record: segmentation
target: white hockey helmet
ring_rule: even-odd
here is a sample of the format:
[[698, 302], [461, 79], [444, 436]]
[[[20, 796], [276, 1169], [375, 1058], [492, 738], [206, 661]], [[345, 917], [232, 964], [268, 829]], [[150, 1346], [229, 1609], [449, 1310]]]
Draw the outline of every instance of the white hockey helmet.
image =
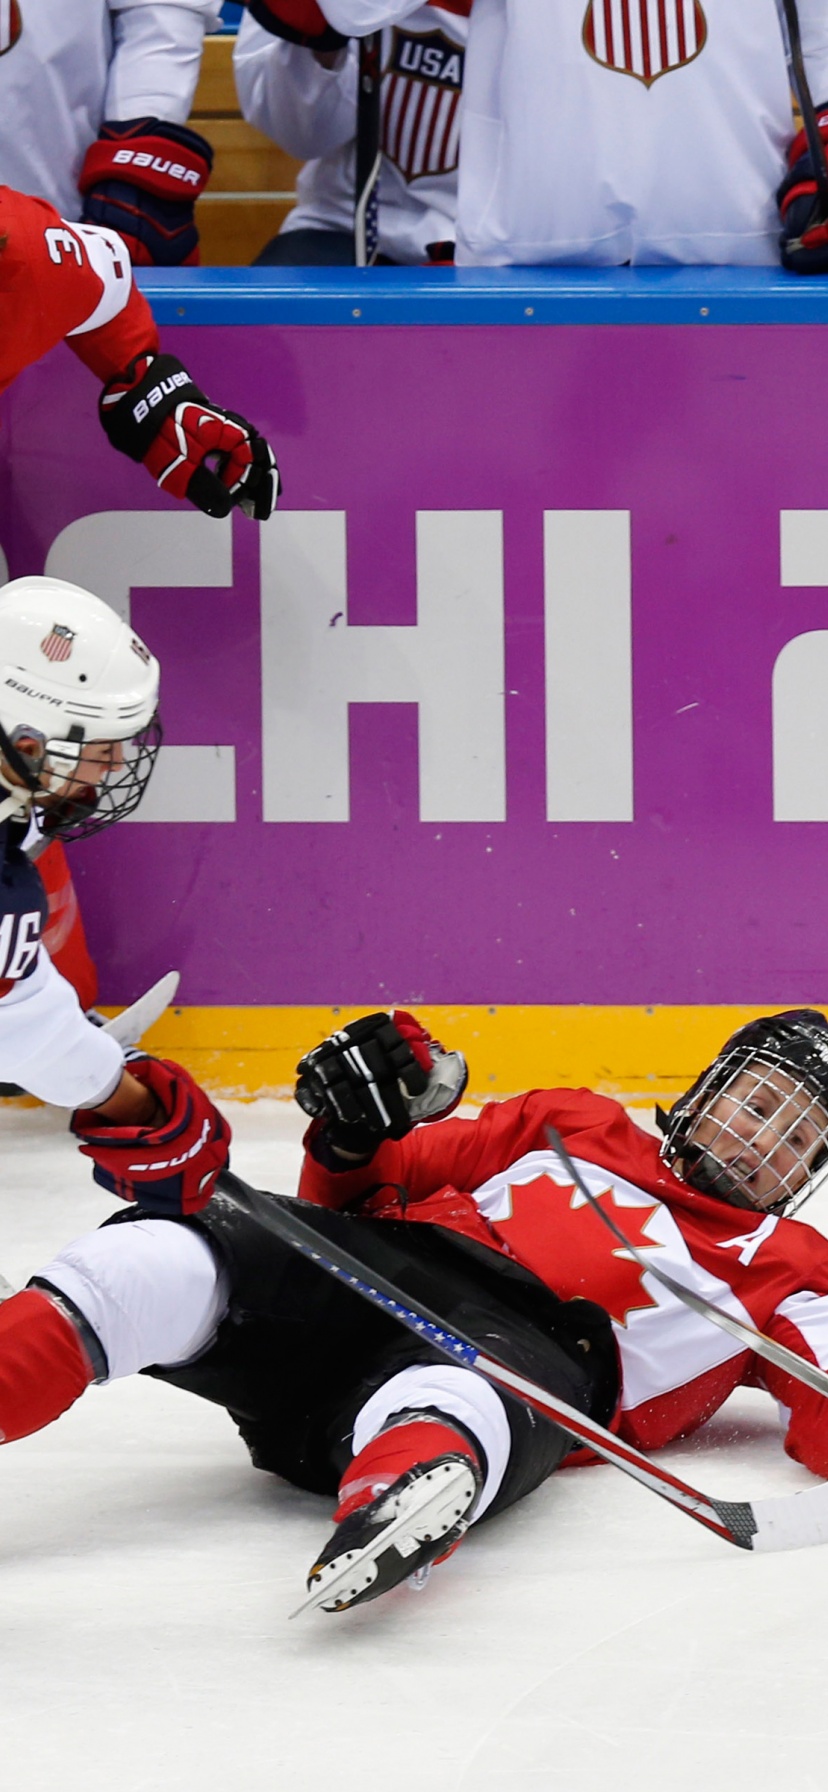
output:
[[[162, 741], [157, 712], [160, 665], [139, 637], [107, 604], [84, 589], [58, 579], [34, 576], [15, 580], [0, 589], [0, 783], [22, 806], [42, 806], [41, 822], [47, 835], [68, 838], [98, 832], [138, 806]], [[124, 743], [115, 765], [93, 786], [78, 768], [85, 748], [92, 742]]]

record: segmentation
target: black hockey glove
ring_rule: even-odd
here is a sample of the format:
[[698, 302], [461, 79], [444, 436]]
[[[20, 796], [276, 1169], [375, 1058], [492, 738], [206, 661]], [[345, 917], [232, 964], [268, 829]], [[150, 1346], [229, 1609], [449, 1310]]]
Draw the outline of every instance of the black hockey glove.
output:
[[282, 486], [270, 443], [242, 416], [211, 403], [175, 356], [166, 354], [139, 357], [104, 387], [99, 403], [100, 420], [112, 446], [146, 467], [160, 488], [178, 499], [185, 498], [212, 517], [226, 517], [235, 505], [258, 522], [267, 520], [275, 507]]
[[[800, 130], [791, 144], [788, 154], [789, 172], [776, 193], [783, 226], [780, 241], [780, 253], [783, 266], [790, 271], [803, 275], [828, 273], [828, 220], [819, 221], [818, 193], [813, 164], [804, 130]], [[817, 117], [822, 141], [828, 145], [828, 106], [817, 107]]]
[[295, 1092], [298, 1105], [312, 1118], [323, 1122], [327, 1143], [357, 1156], [370, 1156], [384, 1139], [402, 1139], [418, 1122], [439, 1119], [450, 1112], [461, 1099], [469, 1078], [465, 1058], [458, 1052], [446, 1052], [409, 1012], [398, 1010], [376, 1012], [352, 1022], [302, 1058], [297, 1068], [299, 1079]]

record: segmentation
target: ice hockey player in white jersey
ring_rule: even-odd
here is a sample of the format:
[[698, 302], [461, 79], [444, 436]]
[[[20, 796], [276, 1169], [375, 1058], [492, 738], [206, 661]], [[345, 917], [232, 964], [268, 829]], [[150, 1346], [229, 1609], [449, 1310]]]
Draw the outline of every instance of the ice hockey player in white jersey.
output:
[[[278, 38], [249, 15], [243, 19], [234, 50], [234, 70], [242, 110], [247, 120], [304, 163], [297, 177], [297, 205], [288, 215], [280, 233], [257, 257], [258, 264], [302, 265], [310, 262], [346, 265], [354, 263], [355, 132], [357, 99], [358, 49], [355, 40], [327, 50], [315, 50]], [[430, 245], [440, 245], [440, 259], [449, 259], [454, 244], [462, 82], [468, 23], [463, 13], [424, 4], [383, 34], [381, 54], [381, 169], [379, 191], [379, 257], [394, 264], [426, 263]]]
[[[784, 208], [782, 235], [786, 264], [801, 272], [828, 271], [828, 233], [800, 252], [801, 218], [791, 212], [790, 174], [797, 198], [815, 194], [813, 173], [801, 136], [793, 141], [791, 94], [776, 0], [642, 0], [473, 0], [466, 61], [458, 203], [457, 262], [476, 265], [771, 264], [779, 260], [780, 226], [777, 193]], [[404, 27], [416, 0], [306, 0], [250, 0], [257, 17], [268, 11], [307, 41], [324, 27], [357, 37], [393, 23]], [[806, 72], [828, 136], [828, 13], [823, 0], [797, 0]]]
[[76, 0], [65, 6], [51, 0], [6, 0], [0, 8], [0, 183], [49, 200], [65, 219], [106, 225], [120, 232], [137, 264], [174, 265], [199, 259], [193, 206], [209, 179], [212, 161], [211, 145], [186, 125], [199, 73], [204, 34], [219, 22], [219, 0]]
[[[738, 1030], [664, 1120], [664, 1144], [637, 1126], [618, 1103], [585, 1090], [541, 1089], [485, 1107], [476, 1119], [450, 1118], [467, 1082], [463, 1054], [443, 1051], [411, 1014], [392, 1009], [352, 1021], [301, 1060], [296, 1094], [311, 1121], [299, 1194], [306, 1202], [347, 1211], [355, 1236], [387, 1241], [401, 1288], [497, 1354], [499, 1338], [531, 1377], [638, 1448], [655, 1449], [703, 1424], [740, 1384], [765, 1388], [780, 1404], [786, 1450], [816, 1474], [828, 1478], [828, 1401], [693, 1311], [623, 1251], [581, 1194], [546, 1135], [554, 1126], [588, 1187], [641, 1251], [688, 1288], [828, 1370], [828, 1241], [793, 1216], [828, 1173], [828, 1021], [813, 1009], [769, 1015]], [[221, 1174], [209, 1202], [191, 1207], [186, 1224], [163, 1217], [151, 1177], [135, 1175], [121, 1141], [80, 1113], [73, 1124], [100, 1182], [141, 1202], [97, 1232], [75, 1240], [0, 1308], [0, 1430], [10, 1442], [57, 1418], [89, 1384], [143, 1370], [228, 1408], [257, 1466], [339, 1501], [333, 1531], [310, 1571], [309, 1584], [326, 1609], [337, 1610], [376, 1597], [454, 1550], [470, 1526], [517, 1501], [562, 1464], [583, 1459], [563, 1432], [469, 1369], [446, 1360], [307, 1259], [298, 1259], [267, 1225], [271, 1196]], [[435, 1491], [445, 1484], [446, 1505], [435, 1513]]]
[[142, 1059], [130, 1070], [115, 1039], [87, 1019], [70, 984], [54, 968], [41, 942], [47, 901], [36, 867], [22, 849], [33, 811], [46, 838], [82, 839], [111, 825], [138, 807], [161, 744], [158, 662], [136, 633], [98, 598], [76, 586], [47, 576], [15, 580], [0, 591], [0, 1083], [12, 1082], [57, 1107], [94, 1109], [97, 1123], [126, 1129], [151, 1161], [184, 1156], [192, 1175], [226, 1163], [228, 1128], [181, 1067]]

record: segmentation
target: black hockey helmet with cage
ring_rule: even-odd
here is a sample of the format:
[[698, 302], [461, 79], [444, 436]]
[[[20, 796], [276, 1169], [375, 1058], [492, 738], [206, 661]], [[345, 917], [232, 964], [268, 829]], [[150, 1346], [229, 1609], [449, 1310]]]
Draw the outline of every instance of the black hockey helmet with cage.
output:
[[796, 1009], [766, 1016], [744, 1025], [729, 1037], [716, 1057], [666, 1114], [658, 1112], [658, 1121], [664, 1134], [661, 1155], [665, 1162], [678, 1168], [683, 1179], [700, 1192], [713, 1195], [733, 1205], [756, 1210], [757, 1203], [749, 1198], [714, 1149], [693, 1142], [700, 1122], [717, 1099], [727, 1092], [741, 1072], [756, 1064], [765, 1067], [769, 1073], [780, 1070], [817, 1112], [817, 1123], [824, 1136], [819, 1150], [798, 1167], [798, 1180], [790, 1187], [783, 1178], [777, 1199], [767, 1204], [764, 1211], [789, 1213], [803, 1203], [828, 1176], [828, 1021], [818, 1009]]

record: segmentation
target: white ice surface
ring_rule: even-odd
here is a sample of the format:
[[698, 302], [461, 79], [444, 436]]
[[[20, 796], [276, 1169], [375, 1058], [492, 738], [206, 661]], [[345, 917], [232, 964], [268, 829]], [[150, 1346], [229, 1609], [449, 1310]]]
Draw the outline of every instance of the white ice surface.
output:
[[[731, 1549], [608, 1466], [559, 1474], [517, 1508], [473, 1534], [419, 1595], [406, 1588], [353, 1614], [286, 1620], [329, 1523], [329, 1504], [254, 1471], [225, 1414], [178, 1391], [140, 1378], [90, 1392], [50, 1430], [0, 1451], [0, 1777], [13, 1792], [634, 1792], [823, 1792], [828, 1778], [828, 1549], [762, 1557]], [[19, 1286], [63, 1242], [112, 1211], [54, 1113], [1, 1106], [0, 1269]], [[701, 1434], [662, 1456], [676, 1471], [718, 1497], [752, 1498], [815, 1484], [782, 1454], [775, 1408], [766, 1396], [737, 1396]], [[301, 1119], [280, 1103], [226, 1104], [236, 1131], [235, 1169], [254, 1182], [292, 1192], [298, 1168]]]

